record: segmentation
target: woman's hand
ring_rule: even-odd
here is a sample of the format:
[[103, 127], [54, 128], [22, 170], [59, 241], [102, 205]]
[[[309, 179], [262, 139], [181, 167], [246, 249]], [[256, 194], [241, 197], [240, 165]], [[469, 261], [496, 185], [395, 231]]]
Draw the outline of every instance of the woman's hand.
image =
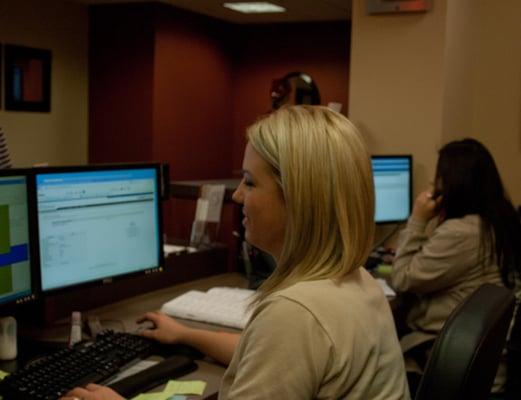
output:
[[61, 400], [126, 400], [122, 396], [107, 387], [91, 383], [84, 388], [76, 388], [69, 392], [64, 396], [59, 399]]
[[414, 218], [422, 221], [426, 222], [433, 218], [439, 213], [439, 207], [441, 203], [441, 196], [433, 198], [432, 190], [428, 190], [420, 193], [417, 197], [414, 204], [412, 214]]
[[140, 333], [142, 336], [156, 340], [161, 343], [168, 344], [181, 343], [186, 342], [186, 338], [191, 334], [192, 329], [176, 321], [172, 318], [160, 312], [148, 312], [137, 320], [138, 323], [149, 321], [155, 324], [153, 328], [144, 330]]

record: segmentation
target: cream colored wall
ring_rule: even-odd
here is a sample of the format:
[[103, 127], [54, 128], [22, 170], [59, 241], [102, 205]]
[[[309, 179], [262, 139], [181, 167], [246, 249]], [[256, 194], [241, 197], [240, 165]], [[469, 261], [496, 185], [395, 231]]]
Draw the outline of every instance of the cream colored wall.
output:
[[27, 166], [36, 163], [47, 162], [53, 165], [86, 163], [87, 159], [88, 143], [88, 12], [86, 6], [59, 0], [0, 0], [0, 43], [15, 44], [52, 50], [51, 105], [51, 113], [6, 111], [4, 107], [4, 96], [2, 92], [2, 106], [0, 110], [0, 125], [5, 132], [14, 166]]
[[437, 150], [440, 144], [443, 78], [445, 20], [445, 8], [444, 1], [435, 1], [436, 6], [431, 12], [424, 14], [400, 14], [371, 16], [366, 14], [365, 5], [367, 0], [353, 0], [353, 9], [350, 74], [349, 117], [360, 129], [366, 138], [371, 152], [388, 154], [412, 153], [414, 158], [414, 186], [416, 190], [422, 190], [433, 177]]
[[516, 204], [521, 204], [521, 26], [521, 1], [507, 0], [499, 3], [482, 0], [434, 1], [431, 12], [414, 15], [400, 14], [369, 16], [365, 13], [366, 0], [353, 0], [352, 44], [349, 103], [350, 107], [349, 116], [367, 138], [371, 151], [386, 153], [409, 152], [415, 157], [415, 192], [422, 190], [433, 177], [438, 147], [448, 141], [465, 136], [472, 136], [483, 142], [493, 153], [508, 191]]
[[483, 0], [460, 0], [448, 4], [451, 31], [447, 36], [447, 75], [443, 119], [443, 130], [442, 137], [444, 142], [468, 136], [474, 137], [484, 143], [494, 156], [506, 188], [515, 204], [521, 204], [521, 2], [517, 0], [505, 0], [500, 3]]

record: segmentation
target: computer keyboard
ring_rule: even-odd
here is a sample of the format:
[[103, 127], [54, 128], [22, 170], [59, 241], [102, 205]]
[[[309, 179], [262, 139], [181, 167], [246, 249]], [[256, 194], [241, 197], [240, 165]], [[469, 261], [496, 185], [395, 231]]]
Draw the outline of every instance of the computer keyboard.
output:
[[215, 287], [205, 292], [194, 290], [189, 291], [175, 298], [164, 304], [161, 308], [162, 312], [174, 317], [193, 320], [236, 328], [243, 329], [251, 316], [252, 310], [249, 306], [255, 291], [251, 290], [227, 287]]
[[[111, 331], [105, 331], [97, 336], [96, 341], [88, 343], [81, 343], [73, 347], [60, 350], [49, 356], [36, 360], [25, 367], [13, 373], [0, 382], [0, 394], [4, 400], [11, 399], [16, 400], [20, 399], [51, 400], [57, 399], [74, 387], [81, 386], [91, 382], [96, 383], [102, 383], [133, 361], [152, 354], [154, 347], [154, 342], [143, 337], [126, 333], [118, 333]], [[148, 369], [114, 383], [110, 386], [124, 396], [132, 396], [168, 380], [185, 374], [197, 368], [196, 364], [189, 358], [182, 356], [174, 356]]]

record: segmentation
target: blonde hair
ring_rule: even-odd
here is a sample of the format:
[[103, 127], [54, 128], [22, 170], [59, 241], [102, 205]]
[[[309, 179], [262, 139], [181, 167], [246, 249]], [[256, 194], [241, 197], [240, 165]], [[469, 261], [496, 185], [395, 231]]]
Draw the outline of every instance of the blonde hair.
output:
[[342, 277], [362, 265], [365, 261], [372, 245], [374, 230], [374, 193], [370, 159], [366, 148], [355, 126], [344, 116], [323, 106], [291, 106], [282, 108], [260, 119], [247, 129], [248, 142], [272, 168], [285, 200], [287, 216], [287, 222], [283, 247], [274, 272], [259, 288], [258, 302], [272, 293], [300, 281]]

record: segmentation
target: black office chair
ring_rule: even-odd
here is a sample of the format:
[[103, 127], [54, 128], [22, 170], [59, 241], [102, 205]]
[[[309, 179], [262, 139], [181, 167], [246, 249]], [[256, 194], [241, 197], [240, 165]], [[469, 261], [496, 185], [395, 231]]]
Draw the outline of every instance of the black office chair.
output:
[[511, 331], [509, 340], [507, 344], [507, 378], [504, 399], [507, 400], [517, 400], [521, 399], [521, 303], [517, 308], [514, 324]]
[[417, 391], [415, 400], [455, 400], [470, 399], [475, 400], [488, 399], [506, 339], [507, 333], [514, 310], [515, 298], [512, 292], [506, 288], [490, 284], [483, 284], [452, 312], [435, 342]]

